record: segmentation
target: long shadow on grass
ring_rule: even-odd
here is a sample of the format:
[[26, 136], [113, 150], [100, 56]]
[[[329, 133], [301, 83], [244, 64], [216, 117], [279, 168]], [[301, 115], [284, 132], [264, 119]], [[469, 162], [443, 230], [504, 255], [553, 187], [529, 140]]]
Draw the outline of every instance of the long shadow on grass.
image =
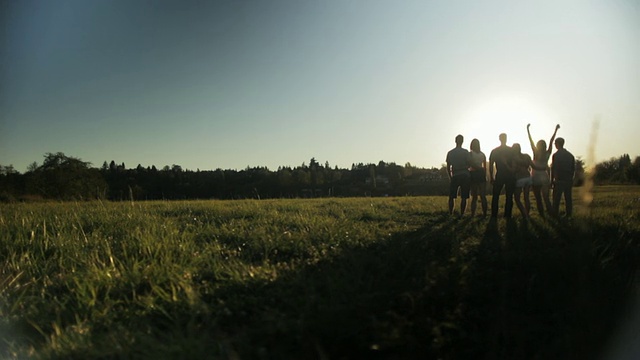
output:
[[[367, 246], [342, 244], [343, 248], [318, 261], [281, 270], [275, 281], [221, 282], [217, 288], [202, 287], [194, 306], [177, 301], [154, 313], [144, 309], [126, 308], [102, 329], [108, 338], [100, 340], [99, 330], [91, 346], [65, 354], [69, 358], [150, 358], [315, 359], [417, 359], [594, 359], [601, 358], [633, 295], [630, 286], [640, 259], [637, 229], [614, 224], [580, 223], [551, 220], [515, 221], [453, 218], [444, 213], [428, 213], [420, 229], [369, 242]], [[120, 348], [110, 347], [109, 336], [131, 340]], [[87, 354], [86, 349], [94, 349], [96, 355]]]
[[639, 258], [637, 242], [609, 249], [609, 262], [603, 263], [597, 244], [610, 240], [608, 236], [618, 231], [593, 224], [587, 229], [567, 223], [534, 221], [530, 223], [515, 221], [456, 220], [441, 213], [425, 219], [425, 226], [415, 231], [398, 235], [370, 246], [346, 249], [339, 254], [296, 272], [283, 274], [275, 282], [223, 288], [215, 298], [228, 305], [228, 316], [219, 318], [217, 329], [241, 358], [320, 358], [563, 359], [599, 359], [630, 300], [629, 283]]

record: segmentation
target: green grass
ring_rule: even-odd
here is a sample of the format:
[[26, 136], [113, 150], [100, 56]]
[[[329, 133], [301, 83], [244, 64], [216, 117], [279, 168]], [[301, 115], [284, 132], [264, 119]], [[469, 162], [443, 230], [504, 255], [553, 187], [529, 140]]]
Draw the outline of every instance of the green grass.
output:
[[636, 272], [640, 257], [640, 187], [597, 187], [589, 209], [577, 202], [574, 219], [540, 219], [534, 209], [530, 222], [449, 217], [445, 197], [111, 203], [106, 202], [14, 204], [0, 206], [0, 358], [119, 358], [277, 359], [320, 358], [410, 358], [595, 359], [603, 356], [629, 313], [637, 285]]

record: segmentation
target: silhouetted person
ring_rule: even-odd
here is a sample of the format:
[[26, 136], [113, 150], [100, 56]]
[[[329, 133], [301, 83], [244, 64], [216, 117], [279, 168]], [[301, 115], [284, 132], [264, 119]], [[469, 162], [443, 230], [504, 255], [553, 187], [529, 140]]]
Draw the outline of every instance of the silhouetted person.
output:
[[551, 176], [553, 187], [553, 207], [555, 215], [559, 215], [560, 200], [564, 193], [566, 216], [571, 218], [572, 214], [572, 189], [575, 172], [575, 157], [563, 147], [565, 142], [563, 138], [557, 138], [555, 141], [555, 145], [557, 149], [556, 153], [554, 153], [551, 168]]
[[549, 199], [550, 179], [548, 161], [550, 159], [552, 151], [553, 143], [560, 125], [556, 125], [555, 130], [550, 140], [548, 148], [546, 142], [543, 140], [539, 140], [535, 146], [529, 129], [531, 124], [527, 124], [527, 131], [533, 154], [533, 161], [535, 165], [532, 169], [532, 187], [538, 211], [541, 217], [544, 217], [545, 211], [544, 205], [548, 212], [552, 212], [552, 205]]
[[[528, 219], [530, 210], [530, 200], [529, 191], [532, 183], [531, 170], [533, 163], [530, 156], [521, 152], [521, 147], [519, 143], [514, 143], [512, 146], [514, 153], [513, 169], [516, 181], [515, 182], [514, 198], [517, 206], [522, 214], [523, 218]], [[521, 194], [524, 194], [524, 204], [522, 203]]]
[[469, 167], [470, 173], [470, 179], [471, 187], [470, 185], [471, 199], [471, 216], [474, 216], [476, 211], [478, 195], [480, 197], [483, 216], [487, 215], [486, 183], [487, 182], [486, 175], [486, 157], [480, 148], [480, 143], [478, 139], [472, 139], [470, 146], [470, 163]]
[[454, 209], [454, 201], [457, 196], [458, 189], [460, 189], [460, 195], [461, 199], [460, 208], [460, 216], [464, 214], [466, 207], [466, 203], [469, 196], [470, 181], [469, 164], [469, 152], [461, 147], [464, 139], [462, 135], [457, 135], [455, 139], [456, 147], [448, 152], [446, 159], [448, 176], [450, 181], [449, 198], [449, 213], [453, 215]]
[[[513, 196], [515, 185], [515, 178], [512, 167], [513, 155], [513, 150], [506, 145], [507, 135], [503, 133], [499, 135], [501, 145], [490, 152], [490, 165], [489, 170], [492, 186], [493, 184], [492, 195], [491, 216], [493, 219], [497, 218], [499, 203], [499, 197], [503, 187], [505, 190], [505, 207], [504, 218], [511, 218], [513, 205]], [[495, 164], [495, 173], [494, 171]]]

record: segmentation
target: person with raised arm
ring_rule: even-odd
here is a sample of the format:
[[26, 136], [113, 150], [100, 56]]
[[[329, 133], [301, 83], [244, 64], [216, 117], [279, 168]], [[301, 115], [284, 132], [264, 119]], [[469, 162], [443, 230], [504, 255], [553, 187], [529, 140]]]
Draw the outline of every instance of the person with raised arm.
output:
[[530, 132], [530, 124], [527, 124], [527, 133], [533, 153], [532, 180], [532, 188], [536, 202], [536, 206], [541, 217], [545, 216], [545, 208], [550, 214], [553, 210], [551, 202], [549, 198], [550, 190], [550, 178], [548, 162], [551, 157], [552, 150], [555, 138], [560, 125], [556, 125], [555, 130], [549, 142], [548, 148], [545, 141], [541, 139], [535, 145]]

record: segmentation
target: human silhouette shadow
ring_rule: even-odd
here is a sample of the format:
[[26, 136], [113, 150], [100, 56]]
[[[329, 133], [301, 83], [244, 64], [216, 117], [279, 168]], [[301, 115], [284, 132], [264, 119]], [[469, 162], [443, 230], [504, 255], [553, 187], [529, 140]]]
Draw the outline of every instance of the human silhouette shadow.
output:
[[601, 267], [588, 249], [595, 240], [574, 228], [520, 220], [490, 222], [452, 218], [445, 214], [435, 214], [422, 228], [394, 236], [367, 246], [344, 249], [340, 254], [281, 276], [273, 282], [226, 287], [218, 294], [221, 299], [246, 296], [263, 300], [254, 304], [237, 303], [229, 312], [246, 314], [239, 328], [235, 317], [221, 321], [219, 330], [225, 333], [241, 356], [274, 358], [286, 353], [290, 358], [437, 358], [536, 359], [540, 358], [599, 359], [629, 300], [628, 280], [615, 281], [621, 273], [632, 273], [633, 263], [629, 262], [614, 271]]
[[[469, 282], [474, 287], [470, 289], [470, 294], [495, 293], [496, 297], [475, 303], [478, 328], [482, 341], [475, 342], [471, 347], [479, 351], [472, 357], [491, 359], [536, 359], [551, 358], [574, 359], [598, 359], [603, 356], [608, 342], [623, 318], [633, 298], [629, 287], [638, 266], [626, 260], [615, 269], [604, 267], [593, 250], [604, 238], [593, 235], [611, 233], [613, 229], [605, 229], [595, 224], [589, 229], [567, 223], [543, 222], [537, 219], [527, 221], [508, 221], [503, 232], [498, 231], [494, 223], [489, 225], [478, 251], [477, 266], [485, 271], [477, 271]], [[623, 250], [616, 255], [625, 257]]]
[[[432, 359], [596, 359], [601, 357], [632, 298], [630, 288], [640, 257], [637, 243], [627, 239], [640, 238], [635, 229], [616, 242], [609, 239], [609, 235], [620, 233], [616, 226], [592, 224], [588, 227], [572, 222], [512, 219], [489, 220], [451, 217], [445, 211], [425, 214], [424, 226], [375, 241], [346, 243], [336, 252], [317, 261], [299, 261], [296, 266], [283, 267], [274, 280], [224, 281], [212, 275], [210, 279], [194, 275], [194, 282], [215, 281], [216, 287], [206, 286], [192, 305], [176, 302], [160, 304], [155, 312], [129, 310], [123, 317], [129, 326], [121, 331], [146, 331], [157, 352], [149, 355], [144, 337], [104, 353], [96, 352], [102, 357], [124, 358], [145, 356], [167, 358], [257, 359]], [[85, 349], [65, 353], [67, 358], [88, 358]], [[96, 330], [95, 348], [100, 349], [100, 332]], [[247, 257], [248, 264], [259, 264], [257, 259]]]

